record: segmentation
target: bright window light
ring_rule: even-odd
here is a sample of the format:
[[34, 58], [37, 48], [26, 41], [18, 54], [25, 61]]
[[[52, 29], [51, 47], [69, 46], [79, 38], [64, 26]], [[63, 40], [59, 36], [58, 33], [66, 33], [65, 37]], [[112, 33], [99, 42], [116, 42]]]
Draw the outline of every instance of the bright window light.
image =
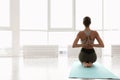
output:
[[10, 6], [9, 8], [10, 4], [10, 0], [0, 0], [0, 26], [5, 27], [9, 27], [10, 25]]
[[76, 36], [76, 33], [74, 32], [50, 32], [49, 35], [49, 44], [56, 44], [60, 46], [64, 46], [71, 45], [73, 42]]
[[47, 30], [47, 16], [48, 18], [47, 13], [47, 0], [20, 0], [20, 28], [23, 29], [38, 29]]
[[47, 32], [31, 31], [21, 31], [20, 33], [21, 37], [20, 35], [20, 41], [21, 43], [20, 44], [21, 46], [26, 45], [35, 45], [46, 44], [47, 42]]
[[51, 14], [50, 12], [51, 16], [50, 14], [51, 20], [51, 26], [49, 27], [53, 28], [57, 28], [56, 29], [61, 28], [65, 29], [63, 28], [72, 28], [72, 0], [51, 0]]
[[11, 31], [0, 31], [0, 39], [1, 37], [0, 42], [0, 48], [4, 49], [7, 48], [12, 48], [12, 35]]
[[83, 30], [84, 28], [83, 22], [83, 18], [86, 16], [89, 16], [90, 17], [92, 22], [90, 26], [91, 26], [92, 29], [102, 29], [102, 0], [76, 0], [76, 29], [79, 30]]
[[119, 11], [120, 3], [119, 5], [120, 1], [120, 0], [108, 0], [110, 1], [104, 0], [104, 26], [105, 24], [104, 28], [107, 29], [120, 29], [120, 9]]

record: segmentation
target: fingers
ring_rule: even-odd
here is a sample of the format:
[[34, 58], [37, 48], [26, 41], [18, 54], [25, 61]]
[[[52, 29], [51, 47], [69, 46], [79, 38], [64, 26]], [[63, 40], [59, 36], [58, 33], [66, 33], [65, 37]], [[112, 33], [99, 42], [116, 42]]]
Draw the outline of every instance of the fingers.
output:
[[83, 44], [83, 46], [81, 47], [88, 49], [92, 48], [93, 47], [92, 44]]

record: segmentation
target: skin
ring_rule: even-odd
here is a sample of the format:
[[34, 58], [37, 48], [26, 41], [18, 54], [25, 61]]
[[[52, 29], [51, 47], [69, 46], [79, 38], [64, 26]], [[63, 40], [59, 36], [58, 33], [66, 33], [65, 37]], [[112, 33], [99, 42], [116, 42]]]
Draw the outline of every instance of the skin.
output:
[[[92, 30], [88, 27], [90, 26], [85, 26], [85, 29], [84, 30], [79, 32], [76, 37], [74, 41], [72, 46], [73, 48], [80, 47], [88, 49], [92, 49], [94, 47], [104, 47], [104, 44], [97, 31]], [[92, 63], [90, 62], [88, 63], [86, 62], [81, 63], [86, 67], [91, 67], [92, 65]], [[85, 44], [80, 43], [79, 45], [78, 43], [79, 40], [84, 40], [85, 39], [88, 38], [88, 40]], [[85, 35], [84, 31], [91, 31], [90, 36], [88, 37]], [[99, 44], [97, 44], [92, 43], [94, 44], [90, 43], [90, 39], [95, 40], [96, 39], [98, 43]]]

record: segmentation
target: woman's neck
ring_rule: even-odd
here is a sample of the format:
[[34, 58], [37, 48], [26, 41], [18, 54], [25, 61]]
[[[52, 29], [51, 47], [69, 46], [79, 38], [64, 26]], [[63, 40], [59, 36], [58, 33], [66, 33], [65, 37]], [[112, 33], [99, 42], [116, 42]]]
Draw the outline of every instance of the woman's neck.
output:
[[86, 26], [85, 31], [89, 31], [90, 29], [91, 28], [87, 27]]

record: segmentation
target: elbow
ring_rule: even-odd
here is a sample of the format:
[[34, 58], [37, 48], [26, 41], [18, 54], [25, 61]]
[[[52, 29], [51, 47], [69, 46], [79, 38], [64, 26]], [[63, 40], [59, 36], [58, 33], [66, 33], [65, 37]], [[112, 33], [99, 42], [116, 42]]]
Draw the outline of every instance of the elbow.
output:
[[73, 44], [72, 47], [73, 48], [77, 47]]
[[104, 48], [104, 44], [103, 44], [100, 46]]
[[104, 49], [104, 44], [103, 47]]
[[72, 44], [72, 48], [75, 48], [74, 44], [73, 46]]

